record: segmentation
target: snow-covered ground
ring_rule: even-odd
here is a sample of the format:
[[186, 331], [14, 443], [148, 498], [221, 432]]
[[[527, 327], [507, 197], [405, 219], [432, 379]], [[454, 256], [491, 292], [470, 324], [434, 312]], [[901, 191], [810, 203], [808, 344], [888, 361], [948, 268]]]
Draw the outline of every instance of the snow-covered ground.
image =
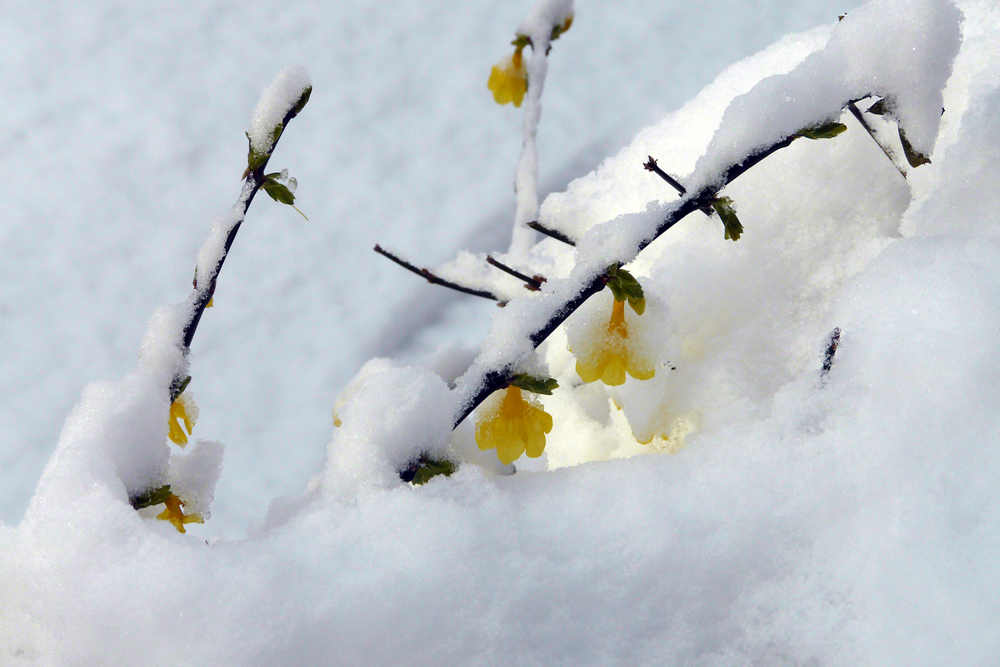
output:
[[[120, 7], [19, 8], [1, 19], [8, 67], [1, 144], [17, 178], [3, 226], [6, 400], [0, 535], [0, 657], [13, 664], [964, 664], [992, 664], [1000, 649], [996, 442], [1000, 439], [998, 168], [1000, 143], [1000, 11], [988, 0], [961, 0], [964, 24], [945, 0], [887, 0], [838, 24], [826, 6], [576, 4], [577, 20], [551, 53], [539, 139], [543, 189], [560, 190], [541, 205], [543, 222], [579, 234], [645, 223], [677, 201], [674, 192], [640, 166], [649, 154], [682, 180], [698, 181], [731, 149], [765, 136], [791, 117], [747, 95], [730, 112], [740, 121], [712, 141], [730, 101], [834, 42], [811, 82], [792, 76], [763, 83], [802, 101], [823, 98], [877, 70], [873, 82], [931, 92], [942, 75], [944, 115], [913, 126], [914, 147], [934, 145], [931, 164], [901, 174], [851, 116], [837, 139], [794, 142], [727, 187], [746, 229], [739, 243], [723, 240], [722, 224], [697, 212], [650, 246], [631, 267], [647, 289], [650, 350], [659, 363], [656, 378], [615, 388], [580, 383], [566, 345], [608, 316], [599, 294], [543, 346], [541, 357], [562, 386], [543, 402], [555, 421], [545, 455], [506, 478], [471, 463], [421, 488], [397, 483], [383, 456], [443, 430], [449, 393], [432, 374], [385, 361], [370, 365], [337, 407], [344, 426], [332, 429], [333, 398], [368, 357], [387, 354], [414, 360], [444, 343], [478, 347], [495, 312], [488, 351], [503, 341], [497, 325], [538, 300], [500, 310], [426, 286], [368, 250], [384, 241], [431, 265], [464, 248], [483, 251], [507, 246], [520, 115], [494, 105], [483, 83], [526, 7], [343, 4], [325, 25], [323, 5], [235, 9], [220, 4], [149, 12]], [[271, 161], [298, 177], [301, 216], [264, 198], [254, 203], [192, 349], [191, 388], [202, 410], [193, 436], [226, 444], [211, 520], [181, 536], [170, 524], [139, 515], [124, 501], [137, 469], [157, 465], [166, 432], [158, 338], [148, 338], [137, 370], [134, 356], [154, 307], [185, 298], [198, 246], [238, 193], [250, 110], [261, 91], [288, 61], [308, 65], [315, 89]], [[531, 255], [559, 292], [575, 261], [569, 249], [545, 240]], [[695, 96], [717, 69], [787, 32], [821, 23], [731, 67]], [[827, 336], [837, 326], [843, 333], [831, 373], [819, 377]], [[869, 115], [884, 143], [898, 142], [891, 123]], [[448, 446], [475, 450], [468, 421]], [[470, 353], [458, 349], [429, 363], [439, 369]], [[84, 383], [112, 380], [89, 388], [57, 436]]]

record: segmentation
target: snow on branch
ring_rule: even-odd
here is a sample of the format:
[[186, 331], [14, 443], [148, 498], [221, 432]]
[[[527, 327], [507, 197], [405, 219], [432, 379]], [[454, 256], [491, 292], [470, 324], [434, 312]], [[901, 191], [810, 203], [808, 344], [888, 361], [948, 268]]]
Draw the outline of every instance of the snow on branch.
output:
[[[249, 207], [258, 191], [263, 188], [277, 201], [291, 205], [294, 201], [294, 179], [290, 179], [291, 190], [278, 181], [287, 179], [284, 174], [264, 174], [266, 167], [276, 145], [288, 123], [303, 109], [309, 99], [312, 89], [305, 67], [290, 66], [283, 69], [262, 95], [252, 115], [251, 126], [247, 136], [249, 142], [248, 163], [244, 176], [245, 180], [241, 194], [227, 215], [215, 221], [208, 237], [199, 252], [195, 271], [194, 286], [189, 298], [190, 316], [183, 329], [183, 350], [187, 354], [201, 318], [215, 291], [217, 278]], [[171, 400], [180, 394], [185, 377], [176, 377], [171, 388]]]

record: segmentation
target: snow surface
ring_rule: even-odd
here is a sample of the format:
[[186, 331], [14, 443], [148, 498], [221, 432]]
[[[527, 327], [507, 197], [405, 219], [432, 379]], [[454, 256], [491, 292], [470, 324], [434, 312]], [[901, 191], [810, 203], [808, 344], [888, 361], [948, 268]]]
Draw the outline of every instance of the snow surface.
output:
[[[371, 361], [342, 397], [327, 464], [307, 491], [278, 498], [246, 539], [209, 539], [215, 519], [180, 536], [169, 524], [140, 516], [127, 505], [127, 488], [164, 467], [167, 402], [161, 389], [185, 364], [173, 342], [179, 310], [157, 310], [136, 366], [123, 380], [90, 385], [71, 415], [22, 522], [0, 528], [0, 653], [10, 664], [648, 664], [989, 665], [1000, 650], [996, 442], [1000, 435], [999, 268], [996, 120], [1000, 111], [1000, 9], [985, 0], [962, 0], [963, 42], [946, 87], [932, 163], [903, 178], [857, 124], [833, 141], [798, 141], [727, 187], [747, 230], [738, 244], [724, 240], [719, 220], [693, 215], [651, 246], [631, 267], [667, 315], [647, 320], [664, 346], [656, 379], [611, 390], [575, 382], [564, 335], [554, 335], [540, 353], [562, 387], [543, 401], [556, 421], [545, 458], [509, 477], [473, 464], [417, 489], [372, 475], [431, 439], [447, 404], [446, 384], [460, 372], [448, 353], [425, 361], [443, 377], [393, 362]], [[674, 201], [674, 193], [640, 166], [653, 153], [669, 171], [687, 174], [706, 151], [730, 101], [772, 74], [786, 72], [835, 39], [822, 29], [790, 37], [726, 72], [687, 105], [637, 135], [631, 145], [541, 207], [553, 218], [592, 208], [594, 225]], [[531, 258], [568, 276], [571, 253], [545, 240]], [[833, 369], [824, 382], [818, 374], [826, 338], [835, 326], [844, 332]], [[926, 20], [948, 9], [943, 3], [902, 2]], [[465, 423], [448, 446], [460, 451], [472, 441], [471, 423]], [[631, 432], [671, 435], [642, 448]], [[932, 33], [945, 36], [953, 25], [943, 20]], [[266, 485], [254, 489], [269, 501], [276, 494]], [[207, 455], [199, 471], [210, 471], [217, 461]], [[511, 304], [537, 304], [552, 294]], [[392, 389], [381, 403], [377, 387]]]

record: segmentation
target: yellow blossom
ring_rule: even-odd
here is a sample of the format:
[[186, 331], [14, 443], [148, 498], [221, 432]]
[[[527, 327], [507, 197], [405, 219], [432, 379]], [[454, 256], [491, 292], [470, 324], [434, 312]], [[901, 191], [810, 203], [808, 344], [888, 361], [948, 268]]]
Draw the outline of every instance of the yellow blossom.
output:
[[551, 431], [553, 424], [552, 417], [542, 409], [537, 398], [530, 394], [526, 399], [519, 387], [511, 386], [506, 389], [503, 397], [493, 410], [486, 409], [478, 415], [476, 427], [476, 440], [480, 450], [496, 449], [499, 460], [505, 464], [510, 464], [525, 453], [532, 458], [540, 457], [545, 447], [545, 435]]
[[578, 357], [576, 369], [581, 379], [586, 383], [600, 380], [611, 386], [622, 385], [626, 379], [626, 372], [636, 379], [647, 380], [655, 376], [655, 365], [640, 353], [629, 336], [628, 326], [625, 321], [625, 302], [615, 299], [611, 316], [602, 340], [585, 356]]
[[523, 61], [522, 46], [518, 46], [512, 56], [493, 66], [488, 82], [488, 88], [492, 91], [495, 101], [501, 105], [513, 102], [514, 107], [519, 107], [523, 101], [528, 85], [526, 68]]
[[[182, 447], [186, 445], [188, 441], [187, 435], [191, 434], [197, 415], [197, 408], [192, 399], [183, 394], [170, 405], [169, 420], [169, 439]], [[184, 428], [179, 423], [183, 420]], [[186, 428], [187, 434], [183, 429]]]
[[162, 520], [170, 521], [180, 533], [186, 533], [184, 525], [192, 523], [205, 523], [199, 514], [191, 514], [185, 515], [181, 507], [185, 504], [178, 496], [171, 493], [164, 502], [165, 508], [156, 518]]

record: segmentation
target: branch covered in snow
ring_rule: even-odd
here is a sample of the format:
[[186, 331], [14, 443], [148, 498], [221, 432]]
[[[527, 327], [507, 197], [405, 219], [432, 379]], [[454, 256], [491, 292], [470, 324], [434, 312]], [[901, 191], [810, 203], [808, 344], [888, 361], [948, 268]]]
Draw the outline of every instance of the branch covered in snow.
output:
[[[244, 174], [245, 182], [240, 196], [227, 215], [213, 223], [212, 229], [198, 256], [193, 289], [189, 298], [190, 316], [183, 329], [183, 351], [187, 354], [201, 318], [215, 291], [218, 276], [250, 205], [258, 191], [263, 187], [277, 202], [293, 204], [294, 179], [290, 179], [291, 188], [280, 183], [285, 174], [264, 174], [268, 162], [287, 125], [304, 107], [309, 99], [312, 89], [306, 69], [302, 67], [289, 66], [282, 70], [261, 97], [253, 113], [250, 130], [247, 134], [249, 143], [248, 166]], [[175, 377], [171, 389], [171, 401], [183, 391], [184, 377]]]

